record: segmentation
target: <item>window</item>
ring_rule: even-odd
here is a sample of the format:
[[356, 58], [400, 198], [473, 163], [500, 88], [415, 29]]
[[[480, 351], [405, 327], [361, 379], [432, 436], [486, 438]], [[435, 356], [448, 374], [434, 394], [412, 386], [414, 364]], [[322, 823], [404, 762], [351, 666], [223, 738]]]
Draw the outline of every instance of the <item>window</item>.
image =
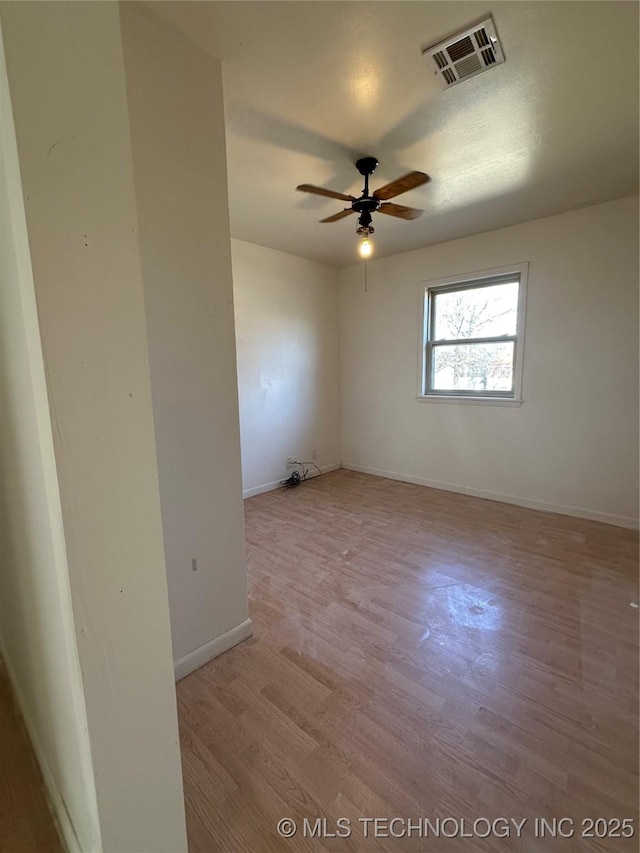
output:
[[421, 357], [422, 363], [420, 396], [434, 398], [519, 401], [522, 370], [526, 270], [526, 266], [507, 271], [494, 271], [481, 277], [462, 277], [432, 283], [424, 290], [424, 322]]

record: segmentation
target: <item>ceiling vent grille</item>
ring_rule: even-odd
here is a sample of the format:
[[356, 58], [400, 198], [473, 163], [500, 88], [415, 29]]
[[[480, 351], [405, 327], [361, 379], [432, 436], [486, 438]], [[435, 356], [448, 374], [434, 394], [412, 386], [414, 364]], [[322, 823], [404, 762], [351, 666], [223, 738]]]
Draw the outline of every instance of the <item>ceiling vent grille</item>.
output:
[[489, 18], [437, 44], [422, 49], [422, 54], [427, 60], [434, 73], [441, 82], [444, 88], [449, 88], [503, 63], [505, 59], [492, 18]]

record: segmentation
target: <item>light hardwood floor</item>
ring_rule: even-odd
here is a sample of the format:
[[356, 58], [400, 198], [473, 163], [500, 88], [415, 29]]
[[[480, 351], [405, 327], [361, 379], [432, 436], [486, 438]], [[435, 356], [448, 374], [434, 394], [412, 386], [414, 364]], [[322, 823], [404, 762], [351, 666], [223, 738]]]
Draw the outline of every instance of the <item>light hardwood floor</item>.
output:
[[63, 853], [45, 798], [41, 774], [21, 718], [14, 702], [4, 664], [0, 658], [0, 853]]
[[[483, 851], [625, 851], [638, 849], [638, 611], [629, 605], [636, 600], [638, 536], [627, 530], [339, 470], [292, 490], [266, 493], [245, 501], [250, 607], [256, 635], [178, 683], [178, 697], [190, 849], [194, 853], [328, 850], [433, 851], [440, 853]], [[414, 828], [411, 838], [364, 838], [361, 817], [467, 820], [466, 833], [475, 818], [528, 818], [520, 838], [425, 838]], [[581, 838], [583, 818], [634, 819], [634, 839]], [[351, 820], [351, 838], [302, 838], [303, 821], [321, 817], [331, 832], [338, 817]], [[535, 838], [534, 818], [572, 818], [573, 838]], [[300, 830], [290, 841], [277, 836], [276, 823], [285, 816], [297, 820]], [[392, 829], [399, 835], [408, 825], [397, 822]], [[615, 821], [597, 830], [615, 831]], [[450, 834], [457, 824], [443, 824]]]

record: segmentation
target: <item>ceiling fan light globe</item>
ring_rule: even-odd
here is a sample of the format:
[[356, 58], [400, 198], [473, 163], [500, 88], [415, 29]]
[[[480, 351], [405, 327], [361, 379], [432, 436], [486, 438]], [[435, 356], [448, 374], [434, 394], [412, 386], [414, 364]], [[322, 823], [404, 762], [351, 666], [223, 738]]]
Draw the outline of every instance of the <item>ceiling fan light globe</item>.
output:
[[365, 259], [371, 256], [373, 251], [373, 244], [371, 240], [366, 236], [360, 241], [358, 250], [360, 257], [365, 258]]

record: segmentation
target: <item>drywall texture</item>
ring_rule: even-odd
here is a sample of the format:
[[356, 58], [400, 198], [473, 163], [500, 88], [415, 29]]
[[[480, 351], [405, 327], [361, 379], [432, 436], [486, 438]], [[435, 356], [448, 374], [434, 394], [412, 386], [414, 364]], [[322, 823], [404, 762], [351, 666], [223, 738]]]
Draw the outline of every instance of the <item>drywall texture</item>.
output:
[[248, 619], [235, 350], [232, 273], [228, 213], [222, 84], [220, 63], [161, 19], [136, 4], [122, 4], [123, 31], [150, 362], [154, 416], [174, 659], [184, 673], [184, 658]]
[[317, 450], [317, 465], [322, 468], [338, 467], [340, 462], [339, 415], [339, 352], [337, 271], [332, 267], [234, 239], [232, 248], [242, 449], [243, 489], [246, 496], [272, 487], [291, 472], [286, 470], [285, 458], [295, 457], [302, 461], [311, 460], [312, 451]]
[[67, 848], [95, 851], [102, 849], [81, 675], [75, 635], [51, 428], [10, 100], [0, 33], [0, 651], [5, 660]]
[[2, 3], [2, 24], [49, 401], [76, 639], [82, 675], [103, 849], [109, 853], [186, 851], [185, 823], [150, 384], [119, 9], [116, 3], [60, 3]]
[[[634, 527], [638, 514], [638, 198], [629, 198], [447, 243], [369, 263], [368, 292], [364, 291], [362, 265], [341, 270], [342, 451], [345, 466], [609, 521]], [[530, 261], [523, 380], [523, 403], [519, 408], [416, 400], [421, 306], [426, 280]]]

